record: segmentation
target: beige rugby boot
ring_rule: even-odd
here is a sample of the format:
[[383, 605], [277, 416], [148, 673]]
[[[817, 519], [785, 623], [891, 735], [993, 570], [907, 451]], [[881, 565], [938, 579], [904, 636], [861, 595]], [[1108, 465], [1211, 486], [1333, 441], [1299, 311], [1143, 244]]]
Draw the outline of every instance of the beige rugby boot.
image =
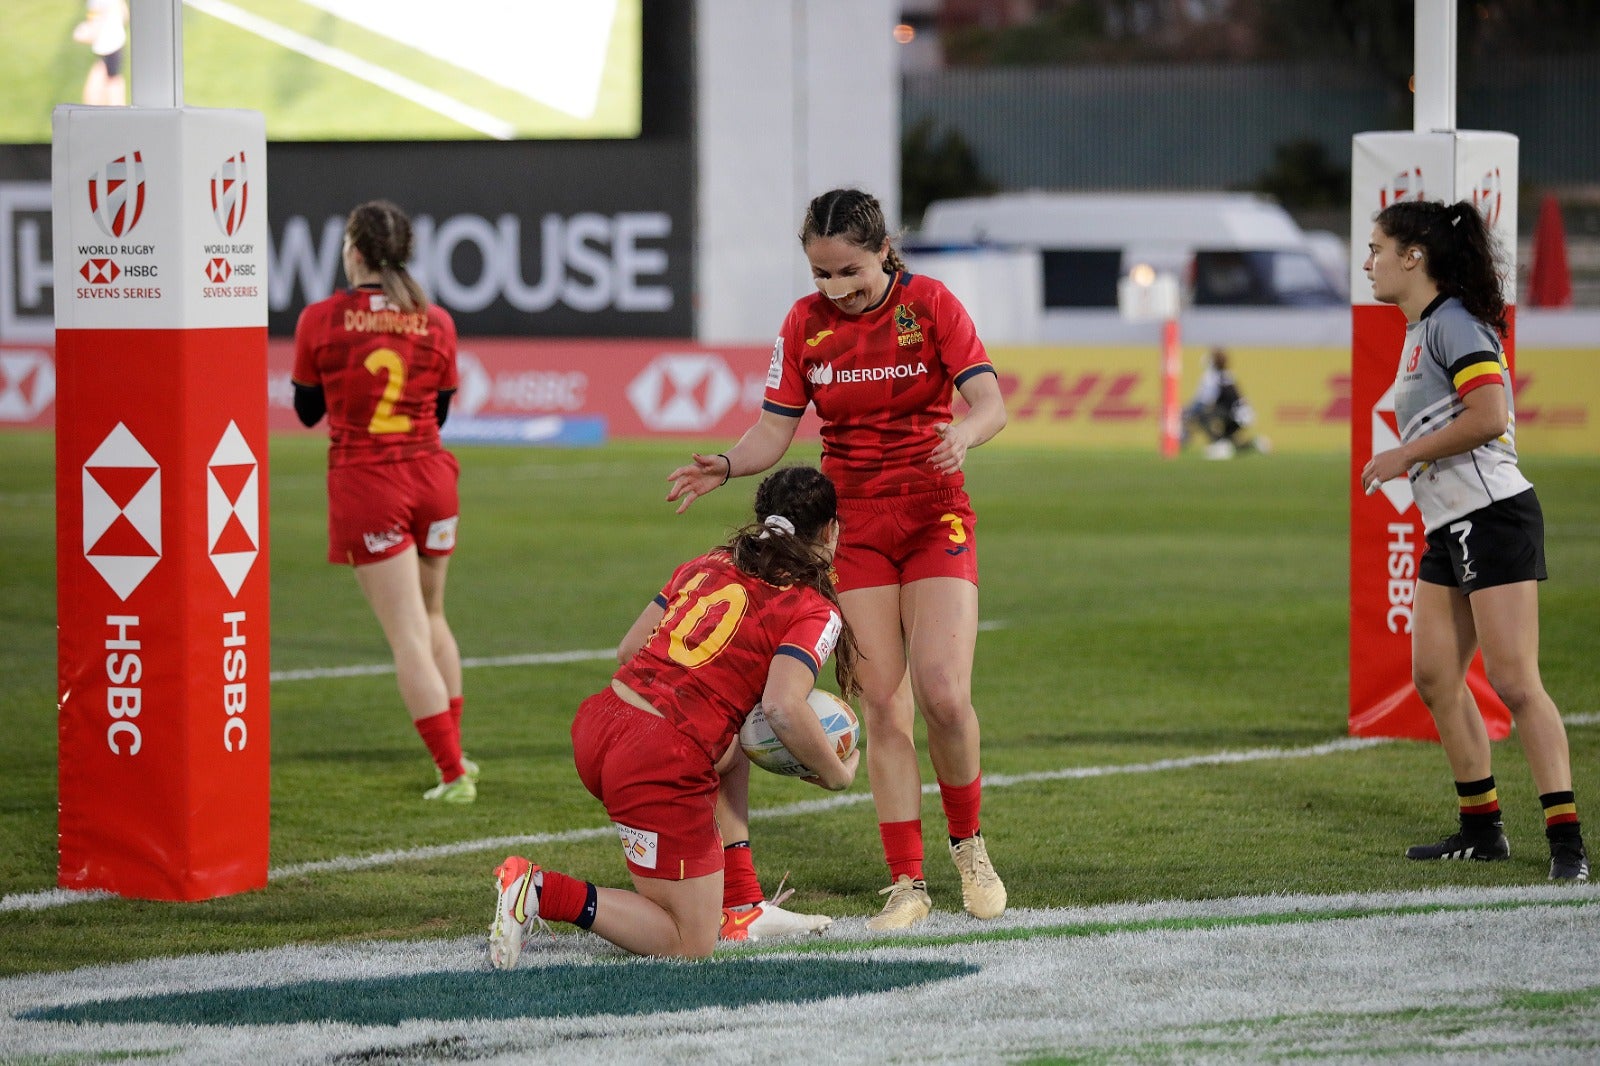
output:
[[901, 874], [891, 886], [879, 891], [888, 898], [880, 914], [868, 920], [866, 927], [869, 931], [876, 932], [909, 928], [925, 920], [931, 911], [931, 900], [924, 880], [914, 880], [907, 875]]
[[1005, 911], [1007, 900], [1006, 889], [988, 857], [985, 841], [980, 833], [950, 845], [952, 858], [961, 878], [964, 909], [979, 919], [994, 919]]

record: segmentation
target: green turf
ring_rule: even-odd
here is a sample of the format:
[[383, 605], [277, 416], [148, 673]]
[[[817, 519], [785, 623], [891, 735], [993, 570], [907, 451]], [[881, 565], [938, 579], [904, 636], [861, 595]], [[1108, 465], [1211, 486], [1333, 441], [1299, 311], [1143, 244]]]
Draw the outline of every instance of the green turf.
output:
[[[270, 140], [348, 140], [481, 139], [485, 134], [394, 92], [195, 9], [183, 9], [184, 102], [191, 107], [242, 108], [264, 112]], [[512, 126], [517, 137], [564, 138], [636, 135], [640, 113], [639, 10], [625, 3], [620, 8], [593, 117], [582, 118], [567, 114], [352, 22], [339, 19], [302, 0], [228, 0], [231, 6], [291, 33], [316, 39], [382, 71], [391, 72]], [[0, 142], [48, 142], [51, 112], [55, 104], [80, 102], [83, 82], [94, 60], [88, 48], [70, 39], [73, 26], [83, 17], [83, 4], [60, 0], [7, 0], [5, 32], [0, 38], [0, 97], [8, 104], [0, 113]]]
[[[1346, 732], [1346, 460], [1339, 455], [1250, 457], [1232, 462], [1008, 449], [997, 442], [969, 457], [983, 567], [982, 617], [975, 681], [988, 775], [1142, 763], [1231, 750], [1308, 747]], [[1449, 828], [1455, 804], [1443, 755], [1433, 744], [1397, 743], [1327, 756], [1010, 785], [985, 794], [984, 829], [1015, 906], [1541, 882], [1546, 876], [1537, 800], [1515, 737], [1496, 748], [1497, 771], [1515, 856], [1509, 863], [1430, 866], [1399, 860], [1402, 847]], [[605, 662], [469, 670], [464, 740], [485, 771], [474, 807], [442, 809], [417, 799], [433, 774], [388, 676], [277, 683], [272, 688], [272, 866], [515, 834], [602, 827], [605, 817], [573, 772], [566, 729], [578, 700], [605, 683]], [[691, 446], [622, 444], [584, 450], [462, 448], [463, 527], [448, 600], [466, 656], [611, 648], [677, 562], [717, 541], [744, 516], [753, 482], [741, 481], [677, 518], [663, 501], [666, 474]], [[276, 878], [262, 891], [193, 905], [119, 901], [0, 913], [0, 974], [59, 969], [100, 961], [310, 942], [480, 934], [487, 921], [496, 853], [487, 850], [360, 870]], [[0, 895], [42, 891], [56, 882], [52, 440], [43, 434], [0, 435], [0, 706]], [[348, 572], [324, 563], [323, 443], [313, 437], [279, 437], [271, 444], [273, 670], [384, 662], [388, 651]], [[1600, 460], [1539, 460], [1524, 463], [1545, 502], [1552, 578], [1541, 590], [1545, 683], [1569, 716], [1600, 711], [1593, 651], [1600, 643]], [[826, 813], [757, 821], [757, 862], [769, 886], [791, 869], [797, 907], [850, 916], [875, 912], [884, 875], [870, 803]], [[604, 884], [627, 883], [614, 839], [598, 837], [545, 847], [536, 861]], [[1570, 729], [1580, 812], [1600, 794], [1600, 728]], [[957, 899], [955, 872], [942, 858], [936, 800], [924, 804], [934, 896]], [[825, 795], [803, 783], [755, 774], [752, 802], [758, 810]]]

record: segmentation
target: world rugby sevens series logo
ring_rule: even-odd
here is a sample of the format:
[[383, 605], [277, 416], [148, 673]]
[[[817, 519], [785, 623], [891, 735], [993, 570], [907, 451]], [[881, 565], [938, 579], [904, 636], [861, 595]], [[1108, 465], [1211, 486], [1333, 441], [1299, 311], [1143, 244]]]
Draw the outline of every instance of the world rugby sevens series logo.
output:
[[88, 200], [91, 213], [99, 229], [108, 237], [121, 238], [131, 233], [140, 220], [145, 204], [146, 191], [145, 170], [141, 152], [135, 151], [116, 158], [89, 177], [88, 184]]
[[243, 227], [248, 204], [248, 178], [245, 152], [241, 151], [223, 162], [220, 168], [212, 174], [209, 185], [210, 199], [214, 219], [222, 232], [229, 237], [234, 236]]
[[1391, 204], [1409, 200], [1421, 201], [1425, 199], [1422, 167], [1414, 166], [1399, 171], [1379, 192], [1380, 208], [1386, 208]]
[[1492, 229], [1497, 225], [1500, 217], [1502, 202], [1503, 184], [1499, 167], [1495, 167], [1485, 173], [1472, 190], [1472, 201], [1483, 216], [1488, 227]]

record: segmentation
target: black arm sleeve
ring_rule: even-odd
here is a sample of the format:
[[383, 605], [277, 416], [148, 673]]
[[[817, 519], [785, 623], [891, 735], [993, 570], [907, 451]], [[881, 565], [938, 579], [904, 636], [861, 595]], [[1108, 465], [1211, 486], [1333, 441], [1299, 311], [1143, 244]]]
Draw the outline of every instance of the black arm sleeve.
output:
[[326, 400], [323, 388], [319, 385], [308, 386], [295, 382], [294, 387], [294, 408], [303, 425], [311, 428], [326, 415]]
[[437, 424], [441, 429], [445, 425], [455, 390], [442, 390], [436, 394], [436, 414]]

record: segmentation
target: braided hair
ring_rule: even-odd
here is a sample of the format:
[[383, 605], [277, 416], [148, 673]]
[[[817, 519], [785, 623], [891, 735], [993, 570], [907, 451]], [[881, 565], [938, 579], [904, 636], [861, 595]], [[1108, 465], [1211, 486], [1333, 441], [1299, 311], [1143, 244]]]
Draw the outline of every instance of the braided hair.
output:
[[1421, 248], [1424, 253], [1423, 267], [1443, 295], [1457, 298], [1468, 312], [1506, 337], [1508, 330], [1506, 304], [1503, 296], [1501, 258], [1498, 245], [1479, 210], [1466, 200], [1450, 205], [1435, 201], [1399, 201], [1380, 211], [1374, 220], [1383, 233], [1397, 242], [1398, 249]]
[[[816, 238], [837, 237], [854, 246], [876, 253], [888, 239], [887, 224], [879, 201], [866, 192], [851, 188], [840, 188], [819, 195], [810, 202], [799, 235], [803, 247]], [[891, 243], [884, 265], [885, 273], [892, 274], [906, 270], [905, 264]]]
[[393, 307], [411, 313], [426, 312], [428, 301], [420, 285], [408, 271], [406, 264], [412, 257], [414, 246], [412, 225], [406, 214], [395, 204], [386, 200], [374, 200], [359, 205], [350, 212], [345, 229], [345, 236], [371, 267], [379, 272], [383, 293]]
[[856, 677], [857, 647], [848, 623], [843, 623], [843, 614], [831, 577], [832, 563], [825, 550], [826, 526], [837, 518], [837, 499], [833, 483], [814, 466], [796, 465], [779, 469], [762, 480], [755, 493], [755, 520], [735, 531], [722, 548], [740, 570], [775, 586], [802, 585], [818, 590], [840, 613], [842, 627], [835, 654], [835, 675], [842, 692], [848, 696], [860, 691]]

